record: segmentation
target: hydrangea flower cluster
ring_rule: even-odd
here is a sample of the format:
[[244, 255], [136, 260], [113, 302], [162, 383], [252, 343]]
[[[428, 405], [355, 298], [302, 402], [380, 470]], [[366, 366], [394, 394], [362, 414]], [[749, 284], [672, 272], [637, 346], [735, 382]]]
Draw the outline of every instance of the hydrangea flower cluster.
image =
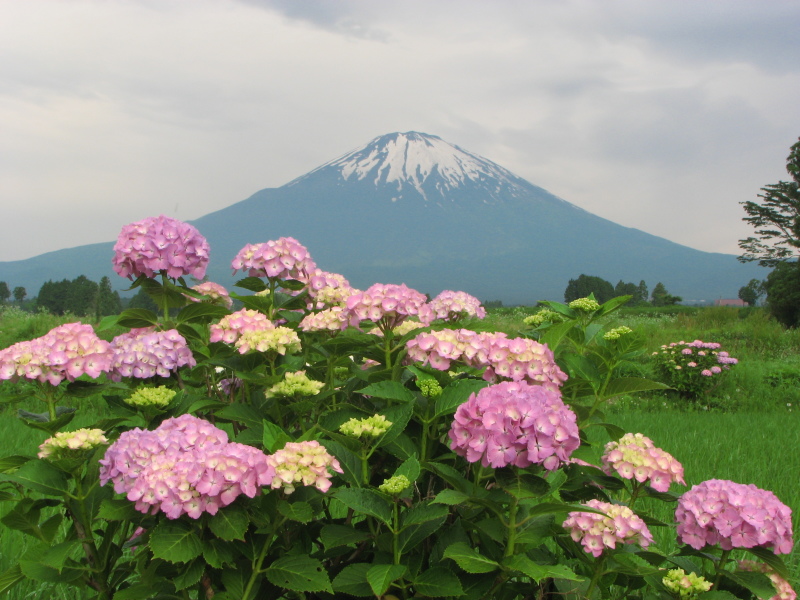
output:
[[457, 330], [444, 329], [421, 334], [407, 342], [408, 354], [409, 359], [427, 364], [438, 370], [447, 371], [453, 361], [459, 361], [476, 368], [486, 368], [483, 378], [488, 381], [496, 381], [501, 378], [537, 384], [556, 391], [567, 378], [555, 362], [552, 351], [545, 345], [527, 338], [510, 338], [504, 333], [478, 333], [463, 329]]
[[132, 406], [141, 408], [150, 407], [164, 408], [169, 404], [176, 395], [177, 392], [164, 386], [156, 387], [144, 387], [137, 390], [128, 398], [123, 401]]
[[379, 490], [387, 494], [394, 496], [398, 496], [411, 485], [410, 480], [404, 475], [397, 475], [385, 480], [382, 485], [377, 486]]
[[343, 308], [339, 306], [335, 306], [316, 313], [309, 313], [302, 319], [299, 325], [300, 329], [307, 332], [320, 331], [340, 331], [346, 328], [349, 319]]
[[385, 416], [377, 414], [370, 417], [360, 419], [352, 418], [339, 427], [339, 431], [344, 435], [354, 438], [377, 438], [383, 435], [391, 427], [393, 423], [387, 420]]
[[538, 327], [546, 322], [554, 323], [561, 322], [563, 319], [562, 315], [552, 310], [546, 308], [540, 310], [534, 314], [526, 317], [522, 320], [524, 324], [533, 327]]
[[0, 351], [0, 380], [16, 380], [21, 377], [55, 385], [59, 385], [65, 379], [72, 381], [84, 374], [96, 379], [102, 372], [108, 372], [111, 367], [112, 358], [111, 345], [107, 342], [99, 339], [90, 325], [78, 322], [66, 324], [56, 327], [40, 338], [20, 342]]
[[643, 520], [639, 517], [627, 506], [618, 505], [594, 499], [586, 502], [585, 506], [601, 511], [606, 514], [589, 513], [577, 511], [569, 513], [563, 525], [570, 533], [573, 540], [581, 543], [585, 551], [598, 558], [606, 548], [614, 549], [617, 544], [637, 544], [644, 549], [654, 540]]
[[157, 217], [152, 217], [124, 226], [114, 247], [113, 268], [120, 276], [133, 278], [143, 275], [151, 279], [156, 273], [162, 272], [173, 279], [189, 275], [201, 280], [204, 277], [209, 259], [209, 244], [197, 229], [187, 223], [161, 215]]
[[331, 485], [329, 469], [339, 473], [344, 473], [337, 459], [328, 453], [324, 446], [315, 441], [295, 442], [288, 442], [284, 448], [267, 457], [268, 462], [275, 471], [275, 477], [270, 485], [274, 489], [283, 488], [286, 494], [292, 494], [299, 482], [306, 486], [314, 486], [323, 493], [327, 491]]
[[710, 590], [712, 586], [711, 582], [706, 581], [704, 577], [691, 573], [687, 575], [683, 569], [673, 569], [668, 571], [668, 575], [662, 578], [662, 582], [665, 587], [672, 592], [678, 595], [679, 599], [694, 600], [699, 594]]
[[740, 560], [738, 563], [739, 568], [746, 571], [760, 572], [766, 574], [775, 588], [777, 593], [768, 600], [796, 600], [797, 596], [790, 583], [773, 570], [766, 564], [748, 560]]
[[428, 318], [430, 311], [426, 304], [427, 300], [425, 295], [402, 284], [378, 284], [373, 285], [365, 291], [355, 293], [346, 300], [346, 312], [350, 326], [359, 327], [361, 321], [367, 320], [378, 324], [381, 329], [385, 331], [393, 329], [412, 316], [419, 316], [421, 321], [429, 322]]
[[153, 328], [139, 328], [118, 336], [112, 340], [111, 346], [113, 358], [108, 378], [118, 382], [124, 377], [147, 378], [156, 376], [169, 377], [172, 372], [183, 366], [195, 366], [196, 362], [184, 338], [175, 329], [164, 331], [157, 331]]
[[599, 303], [593, 298], [579, 298], [569, 303], [568, 306], [573, 309], [584, 312], [592, 312], [598, 310], [600, 307]]
[[633, 331], [630, 327], [626, 326], [620, 326], [607, 331], [603, 336], [603, 338], [610, 341], [612, 340], [616, 340], [625, 335], [631, 334]]
[[287, 372], [283, 380], [271, 387], [266, 393], [266, 397], [296, 398], [304, 396], [314, 396], [324, 387], [324, 383], [312, 380], [307, 376], [305, 370], [294, 372]]
[[559, 392], [521, 382], [504, 382], [484, 388], [473, 395], [456, 410], [453, 423], [448, 434], [453, 451], [471, 462], [481, 461], [482, 465], [497, 468], [511, 465], [523, 468], [538, 463], [548, 470], [552, 470], [567, 462], [571, 454], [580, 444], [576, 415], [563, 403]]
[[628, 479], [635, 479], [641, 483], [649, 481], [652, 488], [660, 492], [666, 492], [673, 481], [686, 485], [683, 476], [683, 467], [673, 456], [661, 449], [656, 447], [650, 439], [640, 433], [627, 433], [618, 441], [609, 442], [605, 447], [605, 452], [602, 457], [603, 470], [608, 474], [616, 471], [619, 476]]
[[123, 433], [117, 441], [109, 447], [100, 463], [99, 477], [102, 486], [111, 481], [117, 493], [126, 494], [140, 512], [155, 514], [160, 510], [171, 520], [185, 514], [197, 520], [205, 511], [212, 515], [242, 494], [253, 498], [260, 487], [272, 484], [275, 472], [264, 453], [255, 448], [241, 444], [228, 442], [227, 434], [206, 421], [188, 414], [166, 420], [157, 429], [150, 431], [137, 428]]
[[234, 345], [242, 355], [251, 351], [263, 352], [261, 353], [274, 352], [283, 355], [290, 353], [297, 353], [300, 349], [300, 339], [295, 331], [286, 327], [280, 326], [268, 330], [244, 331]]
[[342, 275], [323, 271], [319, 269], [315, 269], [309, 276], [307, 280], [307, 288], [309, 297], [312, 301], [308, 304], [310, 309], [323, 309], [336, 306], [344, 307], [347, 299], [351, 295], [356, 292]]
[[437, 398], [443, 394], [443, 390], [437, 380], [433, 379], [417, 379], [417, 386], [424, 397], [431, 399]]
[[210, 326], [210, 342], [223, 342], [229, 344], [234, 344], [240, 337], [244, 333], [250, 331], [258, 331], [274, 329], [274, 324], [268, 319], [266, 315], [255, 310], [247, 309], [242, 309], [229, 315], [222, 317], [219, 322]]
[[302, 245], [295, 239], [291, 237], [282, 237], [277, 240], [256, 244], [248, 244], [236, 255], [231, 264], [234, 273], [241, 269], [253, 277], [266, 277], [272, 279], [290, 279], [306, 281], [316, 267], [306, 247]]
[[660, 350], [652, 353], [655, 361], [656, 370], [665, 382], [682, 393], [689, 396], [696, 395], [711, 388], [716, 382], [716, 376], [730, 369], [731, 365], [737, 364], [738, 360], [732, 357], [725, 351], [720, 350], [720, 343], [695, 340], [691, 342], [680, 341], [661, 346]]
[[[204, 282], [192, 287], [193, 290], [208, 297], [211, 303], [230, 309], [233, 304], [233, 300], [230, 296], [228, 291], [218, 283], [210, 282]], [[191, 302], [200, 302], [201, 300], [191, 296], [187, 296]]]
[[429, 320], [434, 320], [455, 321], [465, 317], [475, 317], [481, 319], [486, 317], [486, 311], [478, 299], [462, 291], [458, 291], [444, 290], [427, 304], [432, 312]]
[[791, 552], [793, 546], [791, 512], [772, 492], [761, 489], [751, 484], [747, 485], [725, 480], [713, 479], [694, 486], [679, 499], [675, 517], [678, 524], [677, 531], [679, 541], [699, 550], [705, 546], [719, 544], [724, 551], [739, 548], [771, 547], [775, 553], [784, 554]]
[[58, 432], [53, 436], [44, 441], [39, 447], [38, 457], [40, 458], [53, 460], [62, 458], [75, 457], [82, 455], [100, 445], [109, 443], [102, 429], [93, 429], [83, 428], [72, 432]]

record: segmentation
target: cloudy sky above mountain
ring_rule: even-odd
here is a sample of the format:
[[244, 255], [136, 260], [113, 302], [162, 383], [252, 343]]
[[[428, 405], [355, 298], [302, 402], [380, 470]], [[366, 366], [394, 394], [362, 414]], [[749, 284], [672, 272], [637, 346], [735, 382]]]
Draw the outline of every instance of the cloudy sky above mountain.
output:
[[233, 204], [266, 187], [278, 187], [383, 133], [414, 130], [433, 134], [494, 161], [535, 184], [595, 214], [701, 250], [738, 254], [737, 240], [750, 234], [739, 202], [756, 199], [760, 187], [786, 178], [785, 158], [800, 132], [800, 4], [794, 0], [669, 0], [455, 0], [384, 2], [365, 0], [192, 0], [89, 1], [0, 0], [0, 204], [3, 210], [0, 260], [16, 260], [68, 247], [114, 239], [124, 223], [161, 214], [189, 220]]

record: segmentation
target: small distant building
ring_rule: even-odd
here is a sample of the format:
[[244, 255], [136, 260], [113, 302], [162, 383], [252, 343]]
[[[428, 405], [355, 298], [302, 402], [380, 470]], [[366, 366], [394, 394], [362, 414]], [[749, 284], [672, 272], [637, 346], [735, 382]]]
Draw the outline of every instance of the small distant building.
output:
[[742, 307], [746, 307], [750, 305], [748, 303], [740, 299], [718, 299], [714, 301], [714, 306], [721, 306]]

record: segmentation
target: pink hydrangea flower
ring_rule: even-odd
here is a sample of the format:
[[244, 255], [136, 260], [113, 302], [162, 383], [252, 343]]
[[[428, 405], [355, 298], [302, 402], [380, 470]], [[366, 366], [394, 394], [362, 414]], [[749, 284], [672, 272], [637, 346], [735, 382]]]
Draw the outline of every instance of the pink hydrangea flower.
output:
[[235, 344], [243, 334], [250, 331], [268, 331], [274, 329], [275, 325], [268, 319], [266, 315], [255, 310], [247, 309], [242, 309], [224, 317], [219, 322], [210, 326], [210, 342], [223, 342], [229, 344]]
[[761, 489], [751, 484], [747, 485], [725, 480], [707, 480], [693, 487], [680, 498], [676, 511], [677, 531], [679, 541], [699, 550], [705, 546], [718, 544], [723, 549], [763, 547], [772, 548], [775, 553], [784, 554], [791, 552], [793, 546], [791, 512], [772, 492]]
[[[217, 304], [229, 309], [233, 306], [233, 300], [230, 296], [228, 291], [218, 283], [210, 282], [204, 282], [190, 288], [201, 294], [207, 296], [212, 304]], [[188, 295], [187, 298], [193, 302], [200, 302], [201, 300]]]
[[112, 359], [111, 345], [97, 337], [91, 325], [76, 322], [62, 325], [53, 329], [42, 337], [17, 343], [0, 351], [0, 380], [16, 380], [20, 377], [58, 385], [65, 379], [72, 381], [84, 374], [96, 379], [102, 373], [110, 371]]
[[481, 319], [485, 318], [486, 312], [478, 299], [462, 291], [455, 291], [445, 290], [438, 295], [432, 300], [428, 304], [431, 311], [430, 320], [456, 321], [464, 317], [475, 317]]
[[348, 298], [357, 291], [351, 287], [348, 281], [340, 274], [326, 272], [316, 268], [308, 277], [306, 281], [306, 288], [308, 292], [309, 300], [309, 310], [317, 310], [335, 307], [343, 308]]
[[140, 512], [154, 514], [161, 510], [171, 520], [185, 514], [197, 520], [205, 511], [212, 515], [242, 494], [252, 498], [258, 493], [259, 488], [271, 484], [275, 473], [263, 452], [250, 446], [229, 442], [226, 433], [200, 418], [187, 414], [165, 421], [154, 431], [135, 429], [125, 432], [107, 451], [100, 463], [99, 477], [102, 486], [112, 480], [116, 492], [126, 494]]
[[569, 461], [570, 455], [580, 444], [576, 415], [563, 403], [559, 392], [521, 382], [503, 382], [483, 389], [473, 395], [456, 410], [453, 423], [448, 434], [453, 451], [470, 462], [481, 461], [481, 465], [496, 468], [512, 465], [523, 468], [536, 464], [542, 465], [545, 469], [552, 470]]
[[615, 549], [617, 544], [637, 544], [645, 549], [654, 540], [643, 520], [636, 515], [630, 508], [593, 499], [586, 502], [585, 506], [601, 511], [606, 514], [601, 514], [577, 511], [569, 513], [568, 518], [563, 522], [563, 527], [569, 531], [573, 540], [581, 543], [585, 551], [598, 558], [606, 548]]
[[752, 571], [764, 573], [769, 577], [777, 593], [769, 598], [769, 600], [796, 600], [797, 596], [790, 583], [773, 570], [766, 564], [748, 560], [740, 560], [738, 563], [739, 568], [745, 571]]
[[272, 279], [293, 279], [305, 282], [316, 267], [306, 247], [302, 245], [295, 239], [291, 237], [282, 237], [277, 240], [256, 244], [248, 244], [236, 255], [231, 264], [233, 271], [244, 270], [250, 277], [266, 277]]
[[627, 433], [618, 441], [609, 442], [605, 447], [605, 452], [602, 457], [603, 470], [608, 474], [615, 472], [625, 479], [636, 479], [639, 483], [649, 482], [653, 489], [662, 492], [667, 492], [673, 481], [686, 485], [683, 476], [683, 467], [672, 455], [659, 448], [655, 447], [652, 441], [640, 433]]
[[340, 331], [347, 326], [348, 320], [343, 308], [339, 306], [335, 306], [316, 313], [309, 313], [300, 321], [299, 328], [303, 331], [307, 332], [322, 331]]
[[331, 474], [329, 469], [339, 473], [344, 473], [337, 459], [328, 453], [324, 446], [315, 441], [305, 441], [296, 443], [288, 442], [284, 448], [267, 457], [270, 466], [274, 468], [275, 476], [270, 487], [274, 489], [283, 488], [286, 494], [290, 494], [295, 490], [297, 483], [306, 486], [314, 486], [320, 491], [324, 493], [331, 487]]
[[209, 245], [205, 238], [192, 225], [162, 215], [146, 219], [124, 226], [114, 247], [113, 268], [120, 276], [133, 278], [143, 275], [149, 278], [160, 272], [166, 273], [167, 277], [176, 278], [190, 275], [198, 279], [204, 277], [209, 259]]
[[111, 345], [113, 356], [109, 377], [114, 381], [120, 381], [124, 376], [144, 379], [156, 376], [167, 377], [182, 366], [195, 367], [196, 362], [184, 338], [175, 329], [164, 331], [157, 331], [153, 328], [139, 328], [113, 338]]
[[357, 328], [363, 320], [370, 321], [377, 324], [385, 332], [397, 327], [410, 316], [420, 316], [420, 321], [427, 321], [424, 317], [428, 310], [426, 306], [427, 299], [425, 295], [402, 284], [373, 284], [367, 291], [354, 293], [346, 300], [346, 314], [350, 325]]

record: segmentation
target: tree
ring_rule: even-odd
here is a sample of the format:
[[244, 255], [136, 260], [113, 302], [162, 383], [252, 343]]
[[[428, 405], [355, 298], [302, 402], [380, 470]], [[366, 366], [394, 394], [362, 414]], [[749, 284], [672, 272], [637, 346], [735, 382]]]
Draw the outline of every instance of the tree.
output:
[[648, 302], [649, 298], [649, 291], [645, 281], [641, 280], [638, 287], [638, 293], [634, 297], [634, 302]]
[[59, 282], [54, 282], [49, 280], [43, 284], [37, 296], [37, 306], [45, 309], [55, 315], [63, 315], [66, 309], [67, 300], [71, 284], [69, 280], [65, 279]]
[[110, 280], [107, 276], [103, 276], [100, 281], [97, 292], [97, 297], [95, 303], [97, 316], [100, 317], [119, 313], [122, 309], [122, 304], [118, 292], [112, 290]]
[[145, 292], [143, 288], [139, 288], [138, 293], [131, 298], [128, 304], [128, 308], [141, 308], [150, 310], [155, 312], [159, 312], [159, 308], [149, 295]]
[[780, 262], [767, 277], [765, 287], [767, 295], [766, 304], [771, 315], [782, 324], [787, 327], [797, 327], [800, 323], [800, 264], [796, 261], [790, 262]]
[[665, 306], [677, 304], [678, 302], [683, 301], [681, 297], [670, 295], [662, 282], [658, 282], [653, 289], [652, 296], [652, 302], [653, 306]]
[[96, 303], [98, 292], [98, 284], [90, 280], [84, 275], [81, 275], [70, 282], [65, 304], [65, 311], [80, 316], [94, 315], [96, 312]]
[[0, 281], [0, 303], [5, 303], [11, 297], [11, 293], [7, 284], [5, 281]]
[[630, 282], [626, 283], [620, 280], [614, 288], [614, 295], [618, 297], [628, 295], [632, 296], [632, 300], [636, 301], [635, 300], [638, 292], [638, 286], [635, 284]]
[[750, 306], [755, 306], [760, 298], [766, 293], [765, 286], [765, 282], [757, 279], [751, 279], [747, 285], [740, 288], [738, 294], [739, 299], [745, 302]]
[[774, 267], [784, 261], [796, 259], [800, 256], [800, 140], [791, 147], [786, 168], [792, 181], [783, 181], [763, 187], [758, 197], [762, 199], [761, 203], [751, 201], [741, 202], [747, 215], [743, 220], [756, 228], [756, 235], [739, 241], [739, 246], [745, 253], [738, 259], [743, 262], [758, 261], [761, 266]]
[[611, 283], [597, 276], [589, 276], [582, 274], [575, 280], [569, 280], [564, 296], [567, 303], [577, 299], [587, 297], [593, 293], [596, 300], [602, 304], [614, 297], [614, 288]]
[[13, 291], [13, 295], [15, 300], [18, 304], [22, 304], [23, 301], [27, 295], [26, 289], [21, 286], [16, 286]]

